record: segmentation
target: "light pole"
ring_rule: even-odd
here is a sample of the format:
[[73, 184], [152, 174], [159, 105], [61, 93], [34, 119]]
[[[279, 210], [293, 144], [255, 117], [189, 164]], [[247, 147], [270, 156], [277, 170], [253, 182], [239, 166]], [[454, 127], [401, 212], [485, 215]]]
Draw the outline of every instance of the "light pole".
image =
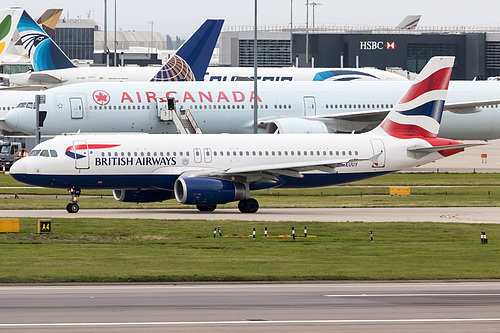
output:
[[307, 65], [309, 62], [309, 37], [308, 22], [309, 16], [308, 12], [309, 6], [309, 0], [306, 0], [306, 49], [305, 51], [306, 57], [305, 61]]
[[107, 51], [108, 47], [107, 49], [107, 0], [104, 0], [104, 51], [106, 55], [106, 66], [109, 67], [109, 54]]
[[257, 83], [257, 30], [257, 0], [254, 0], [254, 55], [254, 93], [253, 91], [254, 99], [253, 103], [254, 109], [254, 120], [253, 124], [254, 134], [257, 134], [257, 128], [258, 110], [258, 106]]
[[154, 27], [155, 21], [148, 21], [149, 24], [151, 24], [151, 49], [150, 53], [153, 53], [154, 38], [153, 33], [154, 35]]

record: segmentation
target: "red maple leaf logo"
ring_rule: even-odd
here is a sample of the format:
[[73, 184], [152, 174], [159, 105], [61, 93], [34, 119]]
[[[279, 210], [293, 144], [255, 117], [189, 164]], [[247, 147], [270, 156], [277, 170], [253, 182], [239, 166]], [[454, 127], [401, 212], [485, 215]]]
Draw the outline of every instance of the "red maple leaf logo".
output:
[[105, 91], [101, 90], [97, 90], [96, 92], [95, 90], [92, 96], [95, 102], [100, 105], [105, 105], [109, 103], [110, 99], [110, 95]]

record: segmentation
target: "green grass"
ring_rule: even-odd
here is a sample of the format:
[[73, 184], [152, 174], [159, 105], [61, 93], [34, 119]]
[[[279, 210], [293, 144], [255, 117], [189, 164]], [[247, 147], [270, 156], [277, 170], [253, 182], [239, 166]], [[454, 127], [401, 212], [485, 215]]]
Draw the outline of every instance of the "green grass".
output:
[[[187, 221], [88, 219], [53, 219], [52, 234], [43, 236], [36, 235], [36, 220], [22, 218], [20, 233], [0, 234], [0, 283], [72, 282], [139, 282], [194, 281], [262, 281], [345, 280], [470, 279], [500, 279], [500, 225], [436, 223], [319, 223], [275, 222]], [[294, 240], [262, 239], [264, 227], [268, 227], [269, 235], [290, 234], [293, 225], [299, 236], [306, 224], [309, 234], [318, 238], [298, 238]], [[257, 229], [257, 239], [243, 239], [213, 238], [213, 226], [220, 226], [224, 234], [251, 234], [253, 227]], [[485, 245], [480, 243], [480, 231], [486, 231], [491, 243]], [[370, 229], [374, 234], [374, 243], [370, 242]]]

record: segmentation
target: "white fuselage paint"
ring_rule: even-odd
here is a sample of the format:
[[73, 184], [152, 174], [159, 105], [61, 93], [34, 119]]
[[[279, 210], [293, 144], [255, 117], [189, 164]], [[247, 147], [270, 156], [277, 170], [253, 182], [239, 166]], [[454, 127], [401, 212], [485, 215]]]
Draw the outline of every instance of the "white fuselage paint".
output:
[[[177, 135], [171, 136], [143, 134], [100, 134], [62, 135], [41, 143], [34, 150], [47, 150], [46, 156], [30, 156], [17, 162], [11, 169], [12, 174], [30, 175], [31, 179], [43, 179], [40, 183], [27, 181], [35, 185], [50, 187], [107, 188], [172, 190], [174, 181], [181, 175], [217, 172], [234, 169], [241, 175], [245, 168], [254, 169], [260, 167], [272, 169], [272, 166], [283, 166], [283, 168], [293, 168], [294, 163], [329, 164], [346, 162], [344, 166], [337, 167], [334, 172], [309, 171], [304, 173], [304, 178], [288, 177], [283, 184], [268, 184], [264, 186], [307, 187], [326, 186], [370, 177], [427, 163], [443, 157], [440, 153], [431, 153], [419, 158], [407, 151], [408, 147], [431, 147], [429, 143], [419, 138], [399, 139], [387, 135], [366, 133], [367, 134], [284, 134], [280, 135], [224, 134]], [[90, 148], [86, 151], [80, 150], [76, 152], [84, 157], [76, 159], [68, 155], [73, 146], [83, 146]], [[373, 161], [373, 156], [380, 152], [375, 148], [373, 141], [380, 140], [382, 153]], [[50, 157], [51, 149], [57, 153], [57, 157]], [[117, 177], [124, 176], [122, 183], [117, 183]]]
[[[43, 92], [47, 99], [47, 103], [41, 106], [41, 110], [49, 111], [41, 131], [45, 135], [55, 135], [65, 132], [123, 132], [176, 133], [176, 126], [171, 122], [159, 122], [157, 99], [168, 97], [175, 97], [177, 110], [190, 109], [203, 133], [253, 133], [253, 82], [186, 82], [164, 83], [130, 83], [85, 83], [54, 88]], [[358, 82], [260, 82], [259, 87], [259, 121], [287, 117], [303, 117], [310, 114], [317, 116], [388, 108], [398, 100], [409, 87], [411, 82]], [[459, 114], [444, 112], [439, 136], [452, 139], [471, 140], [484, 140], [500, 138], [500, 119], [498, 106], [482, 107], [480, 112], [471, 114]], [[492, 81], [451, 81], [446, 102], [451, 103], [500, 99], [500, 82]], [[26, 133], [34, 133], [34, 111], [26, 109], [17, 109], [10, 125]], [[82, 115], [72, 116], [70, 99], [82, 101]], [[102, 90], [101, 101], [97, 96], [94, 92]], [[307, 107], [310, 103], [314, 103], [314, 110]]]

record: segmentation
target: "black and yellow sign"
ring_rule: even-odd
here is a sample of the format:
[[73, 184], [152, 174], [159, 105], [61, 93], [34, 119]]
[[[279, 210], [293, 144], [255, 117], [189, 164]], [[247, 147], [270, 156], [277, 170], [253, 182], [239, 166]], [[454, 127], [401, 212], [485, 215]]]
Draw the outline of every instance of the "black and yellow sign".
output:
[[51, 220], [49, 219], [40, 219], [37, 224], [38, 226], [38, 233], [41, 234], [50, 233], [51, 231]]

